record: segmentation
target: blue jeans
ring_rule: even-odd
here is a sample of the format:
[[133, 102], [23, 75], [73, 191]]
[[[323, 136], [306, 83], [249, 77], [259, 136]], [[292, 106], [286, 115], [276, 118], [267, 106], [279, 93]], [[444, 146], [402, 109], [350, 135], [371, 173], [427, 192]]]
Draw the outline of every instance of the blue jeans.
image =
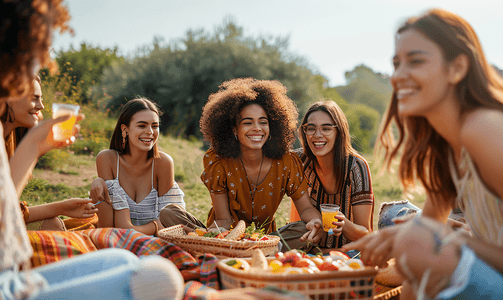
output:
[[29, 299], [104, 299], [108, 300], [117, 299], [133, 299], [130, 288], [131, 278], [143, 261], [150, 260], [164, 260], [157, 256], [145, 256], [141, 258], [126, 250], [120, 249], [104, 249], [34, 269], [29, 272], [23, 272], [5, 271], [0, 274], [0, 295], [5, 299], [14, 298], [14, 292], [17, 288], [13, 278], [18, 278], [17, 282], [26, 282], [26, 276], [29, 280], [42, 282], [44, 286], [41, 290], [33, 294]]
[[437, 295], [435, 299], [448, 299], [452, 300], [475, 299], [503, 299], [503, 275], [492, 268], [479, 258], [475, 254], [470, 248], [462, 247], [462, 255], [458, 265], [455, 271], [451, 277], [451, 283], [449, 287]]

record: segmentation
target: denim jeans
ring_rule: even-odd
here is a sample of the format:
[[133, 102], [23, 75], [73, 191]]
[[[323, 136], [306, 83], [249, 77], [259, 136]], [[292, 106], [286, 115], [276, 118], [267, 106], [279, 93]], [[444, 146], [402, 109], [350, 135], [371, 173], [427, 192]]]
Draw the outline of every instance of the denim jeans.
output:
[[30, 299], [104, 299], [108, 300], [119, 299], [133, 299], [130, 288], [131, 278], [142, 262], [149, 260], [164, 260], [157, 256], [147, 256], [140, 258], [127, 250], [119, 249], [104, 249], [61, 261], [56, 263], [50, 264], [25, 272], [3, 271], [0, 275], [0, 298], [7, 299], [14, 299], [14, 291], [22, 289], [27, 280], [43, 282], [43, 288], [31, 295]]

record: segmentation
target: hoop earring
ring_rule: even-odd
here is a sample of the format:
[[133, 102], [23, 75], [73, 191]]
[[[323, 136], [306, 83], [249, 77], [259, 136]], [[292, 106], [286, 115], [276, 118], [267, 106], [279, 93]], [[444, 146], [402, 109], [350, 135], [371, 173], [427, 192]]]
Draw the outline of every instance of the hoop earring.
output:
[[271, 136], [270, 134], [268, 140], [271, 140]]
[[235, 140], [238, 140], [238, 136], [236, 134], [235, 136]]

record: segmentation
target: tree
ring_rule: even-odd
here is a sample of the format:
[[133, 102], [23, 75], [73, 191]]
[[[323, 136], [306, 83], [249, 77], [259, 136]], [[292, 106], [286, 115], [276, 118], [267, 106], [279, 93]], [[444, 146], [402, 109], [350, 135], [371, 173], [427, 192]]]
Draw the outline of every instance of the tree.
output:
[[201, 30], [189, 30], [184, 38], [162, 46], [162, 39], [155, 39], [152, 46], [142, 48], [134, 58], [121, 65], [116, 65], [105, 70], [101, 86], [112, 98], [109, 107], [114, 111], [129, 99], [137, 95], [148, 97], [158, 103], [166, 114], [161, 123], [161, 131], [184, 136], [201, 136], [199, 129], [199, 120], [203, 106], [211, 93], [216, 92], [223, 81], [240, 77], [253, 77], [259, 79], [277, 79], [289, 89], [288, 96], [296, 102], [302, 115], [311, 100], [320, 98], [320, 93], [316, 88], [311, 71], [303, 59], [288, 53], [288, 38], [263, 37], [255, 38], [244, 36], [243, 29], [235, 24], [230, 18], [211, 34]]
[[321, 75], [315, 75], [314, 80], [316, 84], [318, 89], [321, 93], [323, 99], [328, 100], [332, 100], [337, 103], [342, 110], [345, 111], [347, 110], [349, 106], [346, 100], [339, 95], [334, 87], [328, 87], [328, 80], [326, 79]]
[[371, 69], [363, 65], [358, 65], [351, 71], [345, 72], [346, 82], [347, 82], [346, 86], [337, 87], [336, 90], [341, 96], [351, 104], [356, 103], [363, 104], [376, 110], [382, 115], [385, 111], [391, 99], [392, 91], [388, 76], [373, 72]]
[[80, 46], [80, 50], [75, 50], [72, 46], [69, 51], [62, 51], [58, 52], [56, 59], [60, 69], [61, 74], [67, 73], [79, 84], [82, 91], [83, 103], [87, 103], [90, 99], [90, 89], [94, 84], [99, 84], [104, 68], [111, 66], [113, 64], [121, 64], [125, 59], [118, 55], [118, 49], [116, 46], [114, 49], [95, 47], [82, 43]]
[[362, 104], [354, 104], [349, 106], [349, 109], [345, 112], [348, 120], [350, 132], [352, 136], [352, 144], [354, 148], [361, 152], [369, 152], [373, 148], [375, 141], [378, 129], [380, 118], [380, 114], [374, 109]]

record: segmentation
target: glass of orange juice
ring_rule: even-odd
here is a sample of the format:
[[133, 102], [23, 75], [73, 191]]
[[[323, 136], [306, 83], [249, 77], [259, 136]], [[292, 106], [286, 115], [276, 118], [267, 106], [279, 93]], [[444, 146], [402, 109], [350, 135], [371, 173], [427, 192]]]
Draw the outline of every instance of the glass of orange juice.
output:
[[73, 128], [76, 122], [76, 118], [78, 114], [80, 107], [79, 105], [59, 103], [52, 103], [52, 114], [53, 118], [57, 118], [66, 115], [72, 115], [69, 119], [63, 122], [55, 124], [53, 128], [54, 141], [65, 141], [69, 139], [73, 136]]
[[324, 231], [328, 232], [330, 230], [328, 229], [333, 229], [337, 228], [337, 225], [333, 225], [332, 222], [337, 221], [339, 220], [335, 217], [338, 213], [340, 209], [339, 205], [331, 204], [321, 204], [320, 206], [322, 217], [323, 227]]

